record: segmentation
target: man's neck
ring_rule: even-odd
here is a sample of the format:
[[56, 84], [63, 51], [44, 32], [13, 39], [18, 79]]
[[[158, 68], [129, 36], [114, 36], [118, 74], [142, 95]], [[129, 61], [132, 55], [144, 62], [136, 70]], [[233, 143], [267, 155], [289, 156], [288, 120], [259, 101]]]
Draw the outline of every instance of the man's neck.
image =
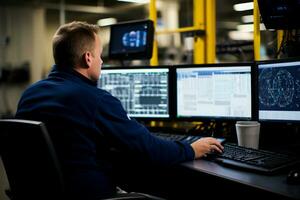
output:
[[88, 74], [86, 69], [81, 67], [76, 67], [73, 69], [85, 77], [90, 80], [90, 78]]

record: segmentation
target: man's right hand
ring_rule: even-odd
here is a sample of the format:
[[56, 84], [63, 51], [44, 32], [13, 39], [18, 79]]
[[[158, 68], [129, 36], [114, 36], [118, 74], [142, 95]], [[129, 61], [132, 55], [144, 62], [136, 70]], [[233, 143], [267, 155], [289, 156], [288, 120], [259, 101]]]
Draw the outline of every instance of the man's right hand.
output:
[[197, 159], [205, 156], [209, 153], [213, 152], [217, 152], [222, 153], [224, 148], [218, 140], [214, 138], [210, 137], [204, 137], [206, 138], [202, 138], [192, 143], [191, 145], [195, 153], [195, 159]]

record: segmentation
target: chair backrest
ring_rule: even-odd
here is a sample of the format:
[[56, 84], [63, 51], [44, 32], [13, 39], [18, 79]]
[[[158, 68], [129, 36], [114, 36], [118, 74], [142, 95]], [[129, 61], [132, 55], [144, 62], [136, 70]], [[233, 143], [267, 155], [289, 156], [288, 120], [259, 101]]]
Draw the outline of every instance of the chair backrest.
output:
[[12, 198], [17, 200], [22, 199], [61, 199], [64, 195], [64, 186], [62, 174], [56, 154], [52, 143], [45, 126], [42, 122], [25, 120], [5, 119], [0, 121], [0, 154], [6, 171], [12, 194]]

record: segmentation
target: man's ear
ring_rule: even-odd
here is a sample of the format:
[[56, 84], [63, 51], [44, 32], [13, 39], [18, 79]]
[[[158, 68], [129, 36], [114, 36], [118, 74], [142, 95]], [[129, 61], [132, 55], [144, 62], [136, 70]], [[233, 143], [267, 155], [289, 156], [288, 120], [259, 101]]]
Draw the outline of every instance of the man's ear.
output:
[[87, 69], [88, 68], [91, 66], [92, 60], [92, 56], [91, 52], [88, 51], [84, 53], [82, 59], [83, 63], [83, 67], [84, 65]]

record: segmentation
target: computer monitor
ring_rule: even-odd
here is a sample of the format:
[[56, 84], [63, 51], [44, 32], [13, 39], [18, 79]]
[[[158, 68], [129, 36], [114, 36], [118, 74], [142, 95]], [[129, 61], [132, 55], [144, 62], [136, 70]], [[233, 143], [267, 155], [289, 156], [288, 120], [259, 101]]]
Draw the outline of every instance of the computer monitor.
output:
[[111, 26], [110, 32], [109, 53], [109, 58], [114, 59], [122, 60], [143, 59], [150, 59], [152, 56], [153, 45], [154, 31], [154, 26], [152, 20], [143, 20], [139, 21], [133, 21], [115, 24]]
[[274, 60], [272, 61], [267, 61], [258, 63], [258, 119], [262, 121], [280, 121], [284, 122], [291, 121], [296, 121], [300, 122], [300, 60]]
[[251, 64], [218, 64], [214, 65], [200, 65], [177, 67], [176, 71], [177, 77], [177, 118], [198, 118], [219, 119], [217, 118], [226, 119], [251, 119], [252, 115], [251, 70]]
[[299, 23], [300, 14], [299, 9], [300, 11], [300, 1], [298, 0], [258, 0], [258, 3], [263, 22], [268, 29], [293, 29], [300, 28], [300, 21]]
[[130, 117], [141, 118], [162, 118], [169, 118], [170, 114], [169, 113], [169, 67], [148, 67], [120, 68], [116, 67], [114, 68], [103, 68], [101, 72], [101, 77], [99, 81], [99, 87], [109, 92], [114, 96], [120, 100], [124, 108], [127, 112]]

